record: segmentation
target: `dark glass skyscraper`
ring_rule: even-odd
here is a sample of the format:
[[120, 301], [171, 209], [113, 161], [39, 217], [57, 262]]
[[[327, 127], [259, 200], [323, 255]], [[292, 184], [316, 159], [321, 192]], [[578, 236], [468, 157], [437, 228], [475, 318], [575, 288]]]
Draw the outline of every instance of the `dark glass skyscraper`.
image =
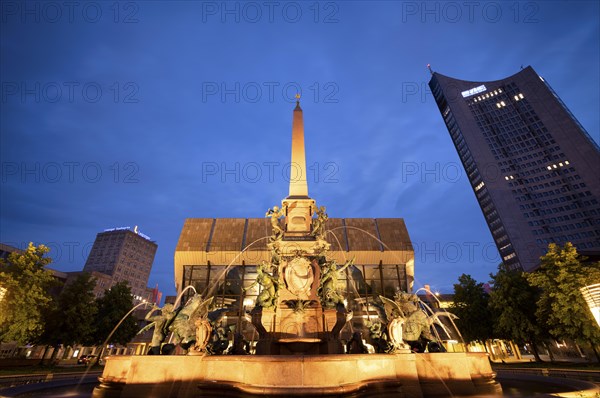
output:
[[485, 82], [464, 81], [433, 73], [429, 85], [462, 163], [504, 263], [510, 268], [531, 271], [538, 267], [540, 257], [550, 243], [563, 244], [569, 240], [581, 251], [600, 251], [600, 149], [544, 79], [529, 66], [514, 75], [501, 80]]

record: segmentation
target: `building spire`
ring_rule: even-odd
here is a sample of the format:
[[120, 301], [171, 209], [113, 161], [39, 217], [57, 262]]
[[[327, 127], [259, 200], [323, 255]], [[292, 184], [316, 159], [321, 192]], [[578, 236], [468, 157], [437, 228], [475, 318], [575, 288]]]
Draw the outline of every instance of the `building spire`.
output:
[[306, 176], [306, 169], [305, 150], [304, 137], [303, 114], [300, 105], [300, 94], [296, 94], [296, 106], [293, 112], [292, 139], [292, 146], [290, 172], [289, 197], [308, 197], [308, 190]]

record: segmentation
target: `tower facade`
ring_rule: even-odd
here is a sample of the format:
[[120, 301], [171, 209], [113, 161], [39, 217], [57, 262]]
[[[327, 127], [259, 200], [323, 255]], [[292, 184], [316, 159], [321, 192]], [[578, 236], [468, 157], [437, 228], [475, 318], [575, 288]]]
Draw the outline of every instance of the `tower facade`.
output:
[[484, 82], [462, 81], [433, 72], [429, 85], [503, 261], [511, 269], [535, 270], [549, 243], [563, 244], [570, 240], [581, 252], [600, 250], [600, 179], [597, 174], [600, 169], [600, 149], [544, 79], [529, 66], [514, 75], [501, 80]]
[[112, 277], [112, 284], [122, 281], [128, 282], [134, 296], [139, 299], [147, 297], [147, 284], [157, 248], [157, 244], [138, 232], [136, 227], [133, 231], [128, 228], [117, 228], [98, 233], [84, 267], [83, 272], [91, 272], [95, 271]]

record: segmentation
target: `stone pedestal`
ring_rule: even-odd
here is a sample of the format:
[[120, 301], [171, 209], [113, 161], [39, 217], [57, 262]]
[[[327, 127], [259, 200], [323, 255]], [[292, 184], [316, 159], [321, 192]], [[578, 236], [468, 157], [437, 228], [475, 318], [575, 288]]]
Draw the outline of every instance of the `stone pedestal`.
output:
[[343, 308], [323, 310], [319, 305], [315, 305], [311, 308], [307, 308], [301, 313], [296, 312], [292, 309], [280, 307], [274, 310], [256, 308], [252, 314], [252, 322], [258, 333], [259, 337], [256, 348], [256, 355], [294, 355], [339, 354], [343, 353], [343, 346], [339, 339], [340, 331], [349, 319], [349, 315], [345, 312]]
[[315, 201], [307, 196], [297, 196], [299, 197], [290, 196], [282, 201], [282, 207], [286, 209], [286, 218], [285, 233], [288, 238], [292, 237], [302, 237], [307, 236], [310, 232], [312, 217], [315, 210]]

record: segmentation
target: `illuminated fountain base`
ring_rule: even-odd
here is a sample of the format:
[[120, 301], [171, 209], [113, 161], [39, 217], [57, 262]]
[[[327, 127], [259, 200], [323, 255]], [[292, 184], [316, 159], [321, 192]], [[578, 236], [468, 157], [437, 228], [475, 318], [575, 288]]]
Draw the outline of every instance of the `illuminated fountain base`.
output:
[[393, 386], [398, 395], [410, 397], [488, 395], [501, 394], [501, 388], [495, 380], [487, 355], [483, 353], [450, 353], [412, 354], [330, 355], [223, 356], [117, 356], [108, 358], [99, 386], [94, 391], [93, 397], [134, 397], [149, 396], [190, 397], [202, 395], [202, 391], [215, 391], [222, 390], [261, 395], [319, 395], [352, 393], [380, 385]]

